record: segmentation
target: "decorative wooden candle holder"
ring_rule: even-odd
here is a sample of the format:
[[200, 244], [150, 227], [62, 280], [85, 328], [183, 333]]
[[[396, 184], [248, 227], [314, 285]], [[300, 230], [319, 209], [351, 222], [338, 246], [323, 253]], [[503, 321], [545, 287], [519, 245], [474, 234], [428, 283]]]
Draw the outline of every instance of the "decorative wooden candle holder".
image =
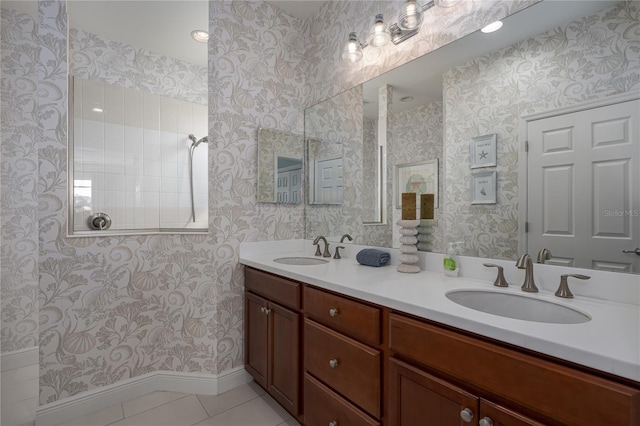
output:
[[401, 204], [402, 212], [402, 220], [416, 220], [416, 193], [402, 193], [402, 206]]
[[434, 194], [421, 194], [420, 199], [420, 219], [434, 219]]

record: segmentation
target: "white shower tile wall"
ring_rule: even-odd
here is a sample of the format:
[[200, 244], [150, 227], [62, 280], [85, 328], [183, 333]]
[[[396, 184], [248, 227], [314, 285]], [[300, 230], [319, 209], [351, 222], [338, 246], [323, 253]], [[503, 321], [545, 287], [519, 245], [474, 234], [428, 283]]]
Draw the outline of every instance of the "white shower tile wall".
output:
[[197, 220], [192, 219], [189, 174], [189, 148], [192, 143], [188, 136], [193, 133], [198, 140], [207, 134], [207, 106], [133, 89], [127, 89], [100, 81], [74, 78], [74, 231], [90, 230], [87, 223], [90, 214], [101, 212], [109, 214], [112, 221], [111, 230], [198, 228], [207, 228], [207, 144], [201, 143], [195, 149], [193, 154], [194, 200]]

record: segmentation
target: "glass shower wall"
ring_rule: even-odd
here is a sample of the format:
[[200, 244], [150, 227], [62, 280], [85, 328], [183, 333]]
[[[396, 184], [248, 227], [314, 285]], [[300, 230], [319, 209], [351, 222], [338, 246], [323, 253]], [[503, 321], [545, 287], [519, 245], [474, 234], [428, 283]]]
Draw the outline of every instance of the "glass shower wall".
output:
[[[189, 159], [190, 133], [198, 140], [208, 134], [207, 106], [133, 89], [119, 87], [97, 80], [86, 80], [75, 78], [73, 82], [73, 232], [92, 231], [87, 221], [95, 213], [106, 213], [111, 219], [110, 231], [160, 231], [206, 229], [208, 225], [207, 159], [208, 155], [208, 144], [202, 143], [195, 148], [192, 166]], [[189, 170], [193, 166], [193, 192], [196, 218], [192, 218]]]

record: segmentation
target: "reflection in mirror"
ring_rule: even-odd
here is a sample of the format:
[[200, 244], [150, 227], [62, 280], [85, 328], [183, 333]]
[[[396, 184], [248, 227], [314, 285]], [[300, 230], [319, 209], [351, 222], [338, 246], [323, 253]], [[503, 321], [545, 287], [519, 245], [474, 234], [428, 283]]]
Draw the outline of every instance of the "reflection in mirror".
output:
[[258, 133], [258, 202], [267, 203], [298, 204], [302, 203], [303, 155], [304, 148], [302, 136], [298, 134], [272, 129], [259, 128]]
[[308, 188], [309, 204], [343, 204], [343, 198], [344, 177], [342, 143], [330, 143], [311, 138], [308, 139], [306, 148], [307, 156], [309, 186]]
[[[175, 17], [180, 16], [198, 28], [208, 28], [208, 3], [198, 1], [72, 1], [67, 2], [69, 21], [69, 111], [73, 121], [70, 126], [70, 195], [73, 199], [69, 233], [115, 233], [177, 231], [204, 231], [208, 226], [208, 166], [207, 47], [191, 38]], [[110, 229], [91, 223], [97, 217], [109, 217]]]
[[[556, 163], [539, 177], [533, 176], [532, 149], [527, 156], [524, 146], [532, 114], [557, 114], [557, 109], [606, 98], [638, 91], [639, 54], [640, 42], [635, 31], [639, 9], [637, 2], [611, 2], [589, 1], [557, 2], [542, 1], [505, 19], [503, 29], [493, 34], [474, 33], [364, 84], [365, 117], [370, 117], [367, 108], [377, 109], [375, 93], [386, 83], [394, 87], [392, 114], [389, 119], [391, 139], [388, 148], [388, 171], [398, 164], [438, 158], [441, 165], [439, 175], [439, 208], [435, 211], [436, 225], [431, 230], [434, 251], [443, 252], [447, 242], [466, 241], [461, 248], [464, 255], [514, 260], [525, 251], [534, 256], [544, 248], [550, 249], [551, 257], [546, 263], [640, 273], [639, 256], [632, 251], [640, 245], [640, 218], [634, 212], [640, 211], [638, 191], [638, 137], [628, 132], [616, 132], [613, 126], [606, 126], [612, 139], [604, 138], [604, 126], [595, 125], [604, 141], [598, 152], [611, 152], [616, 144], [613, 134], [627, 135], [628, 139], [618, 145], [630, 146], [634, 155], [605, 159], [607, 167], [577, 165], [577, 150], [560, 148], [576, 141], [555, 139], [553, 143], [565, 156], [565, 164], [576, 170], [595, 170], [600, 174], [572, 180], [578, 184], [600, 181], [614, 183], [605, 192], [595, 186], [586, 188], [580, 199], [569, 197], [571, 187], [555, 185], [561, 176], [568, 177]], [[470, 143], [475, 137], [497, 133], [497, 165], [473, 170], [497, 172], [496, 204], [472, 205], [470, 197]], [[609, 232], [619, 243], [614, 249], [583, 255], [583, 248], [595, 248], [594, 242]], [[551, 248], [551, 242], [533, 239], [533, 233], [550, 233], [563, 238], [564, 247]], [[532, 189], [551, 188], [544, 203], [531, 201]], [[389, 203], [396, 196], [390, 191], [386, 201], [395, 222], [401, 212]], [[365, 244], [373, 244], [364, 233], [352, 233]], [[638, 120], [637, 108], [631, 104], [631, 113], [625, 113], [632, 120]], [[385, 246], [397, 246], [395, 229]], [[553, 205], [555, 210], [530, 210], [543, 205]], [[435, 93], [433, 97], [421, 101], [422, 91]], [[528, 233], [524, 233], [526, 221], [530, 224]], [[628, 163], [629, 169], [615, 167]], [[539, 216], [539, 226], [532, 226]]]

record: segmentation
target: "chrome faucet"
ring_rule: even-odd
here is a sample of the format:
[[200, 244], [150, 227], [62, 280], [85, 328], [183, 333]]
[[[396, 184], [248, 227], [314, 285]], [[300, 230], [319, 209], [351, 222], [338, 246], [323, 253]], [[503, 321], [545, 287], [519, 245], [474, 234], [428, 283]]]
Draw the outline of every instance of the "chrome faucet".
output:
[[349, 240], [349, 241], [353, 241], [353, 239], [349, 234], [345, 234], [341, 236], [340, 243], [343, 243], [345, 238]]
[[[317, 247], [315, 254], [316, 256], [331, 257], [331, 255], [329, 251], [329, 244], [324, 236], [319, 236], [314, 240], [313, 245], [316, 245]], [[320, 240], [324, 242], [324, 251], [322, 254], [321, 252], [319, 244]]]
[[526, 292], [538, 292], [538, 288], [536, 286], [534, 281], [534, 277], [533, 262], [531, 258], [528, 254], [523, 254], [517, 261], [515, 266], [519, 269], [526, 269], [525, 278], [521, 289]]
[[550, 260], [552, 256], [551, 252], [548, 249], [544, 248], [538, 252], [537, 261], [537, 263], [542, 264], [544, 264], [546, 260]]

